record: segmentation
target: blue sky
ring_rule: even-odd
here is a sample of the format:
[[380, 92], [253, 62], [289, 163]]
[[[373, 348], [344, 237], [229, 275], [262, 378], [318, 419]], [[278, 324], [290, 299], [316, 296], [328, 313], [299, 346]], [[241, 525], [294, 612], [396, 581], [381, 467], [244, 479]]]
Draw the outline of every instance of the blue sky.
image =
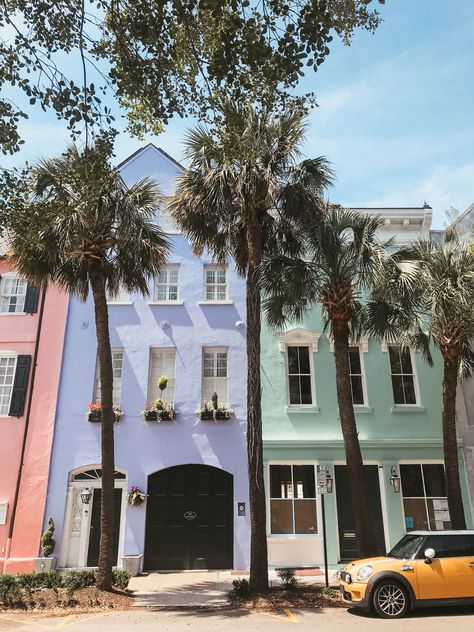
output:
[[[310, 74], [303, 82], [301, 89], [315, 91], [320, 105], [311, 116], [304, 152], [306, 156], [324, 155], [332, 162], [338, 181], [329, 193], [330, 199], [346, 205], [363, 206], [421, 206], [425, 200], [434, 208], [433, 227], [443, 227], [445, 209], [453, 206], [463, 212], [474, 200], [474, 0], [386, 0], [386, 5], [380, 8], [385, 21], [375, 34], [357, 30], [350, 48], [335, 42], [328, 58], [316, 74]], [[66, 126], [38, 109], [31, 109], [30, 119], [20, 126], [26, 142], [21, 152], [13, 157], [0, 158], [1, 165], [9, 167], [27, 160], [33, 161], [42, 155], [60, 152], [68, 141]], [[181, 139], [191, 121], [175, 120], [160, 137], [147, 137], [179, 160], [181, 156]], [[144, 143], [122, 133], [116, 144], [117, 161], [121, 161]]]

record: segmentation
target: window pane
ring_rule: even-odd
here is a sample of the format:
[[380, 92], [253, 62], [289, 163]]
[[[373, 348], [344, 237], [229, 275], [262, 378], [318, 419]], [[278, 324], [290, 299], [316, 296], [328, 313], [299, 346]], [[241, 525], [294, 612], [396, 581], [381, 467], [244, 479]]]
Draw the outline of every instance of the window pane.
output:
[[304, 534], [313, 534], [317, 532], [316, 505], [316, 500], [295, 500], [294, 504], [295, 520], [295, 533]]
[[290, 404], [301, 404], [300, 387], [300, 378], [297, 376], [293, 376], [289, 375], [289, 392]]
[[299, 370], [301, 374], [310, 374], [310, 368], [309, 351], [308, 347], [298, 347], [299, 353]]
[[425, 548], [433, 548], [436, 554], [436, 558], [463, 557], [466, 557], [474, 555], [474, 550], [471, 543], [471, 535], [453, 535], [447, 536], [439, 535], [429, 536], [426, 542]]
[[430, 529], [437, 531], [444, 530], [449, 530], [451, 527], [450, 517], [447, 500], [446, 498], [430, 499], [427, 499], [428, 514], [430, 525]]
[[401, 374], [401, 365], [399, 351], [399, 347], [391, 345], [387, 348], [389, 349], [389, 353], [391, 369], [392, 374]]
[[441, 464], [423, 464], [423, 474], [425, 483], [426, 493], [427, 497], [446, 497], [444, 466]]
[[400, 472], [403, 495], [405, 497], [424, 497], [424, 492], [421, 468], [420, 464], [406, 464], [404, 465], [400, 465]]
[[310, 376], [300, 376], [301, 392], [301, 404], [312, 404], [311, 384], [311, 380]]
[[403, 376], [403, 386], [404, 392], [405, 404], [416, 404], [416, 398], [414, 384], [414, 380], [413, 376]]
[[361, 367], [359, 347], [351, 346], [349, 349], [349, 356], [350, 370], [352, 374], [362, 374]]
[[352, 375], [351, 378], [352, 393], [353, 405], [364, 405], [364, 397], [363, 390], [362, 377], [358, 375]]
[[292, 514], [292, 506], [293, 504], [291, 500], [272, 500], [270, 504], [271, 510], [271, 533], [276, 534], [289, 534], [293, 533]]
[[404, 506], [405, 520], [406, 531], [417, 530], [425, 530], [429, 528], [428, 519], [426, 513], [425, 499], [408, 499], [404, 498], [403, 502]]
[[295, 465], [293, 468], [293, 480], [295, 487], [295, 498], [315, 498], [315, 480], [314, 465]]
[[287, 351], [288, 357], [288, 370], [289, 374], [295, 374], [299, 373], [298, 349], [297, 347], [288, 347]]
[[405, 400], [403, 388], [403, 380], [402, 376], [398, 375], [392, 375], [392, 383], [394, 402], [396, 404], [405, 404]]
[[410, 374], [413, 373], [411, 358], [411, 356], [409, 348], [405, 347], [401, 350], [400, 354], [401, 358], [402, 372], [406, 374]]
[[291, 471], [291, 466], [287, 465], [270, 465], [270, 488], [271, 498], [287, 498], [292, 497], [292, 488], [290, 489], [292, 484]]

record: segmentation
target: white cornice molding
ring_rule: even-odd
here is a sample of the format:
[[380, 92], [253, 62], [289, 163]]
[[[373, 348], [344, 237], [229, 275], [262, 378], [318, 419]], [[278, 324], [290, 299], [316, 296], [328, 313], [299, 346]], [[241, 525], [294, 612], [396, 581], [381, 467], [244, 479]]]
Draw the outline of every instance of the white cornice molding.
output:
[[[368, 352], [369, 342], [369, 337], [362, 337], [357, 341], [353, 340], [349, 340], [349, 346], [357, 346], [361, 347], [362, 351], [366, 354]], [[330, 334], [326, 334], [330, 347], [330, 351], [334, 353], [334, 342], [332, 337]]]
[[284, 332], [280, 332], [276, 334], [279, 341], [279, 345], [280, 351], [284, 352], [287, 345], [306, 345], [312, 347], [312, 352], [318, 352], [319, 339], [322, 334], [318, 333], [310, 332], [300, 327], [297, 327]]

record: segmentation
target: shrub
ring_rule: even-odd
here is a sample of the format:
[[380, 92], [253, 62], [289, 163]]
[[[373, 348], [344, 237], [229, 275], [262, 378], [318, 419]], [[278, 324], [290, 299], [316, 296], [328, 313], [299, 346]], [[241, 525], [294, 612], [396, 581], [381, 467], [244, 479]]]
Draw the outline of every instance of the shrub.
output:
[[229, 592], [230, 599], [243, 599], [249, 597], [251, 593], [250, 585], [247, 579], [236, 579], [232, 581], [233, 589]]
[[282, 585], [285, 590], [292, 590], [296, 588], [297, 582], [294, 569], [288, 568], [278, 569], [277, 573], [281, 581]]
[[112, 570], [112, 580], [113, 586], [124, 590], [128, 587], [131, 576], [131, 574], [126, 571], [122, 570]]
[[18, 602], [22, 600], [22, 593], [14, 575], [2, 574], [4, 575], [0, 575], [0, 606], [11, 607], [15, 605]]
[[54, 551], [56, 542], [54, 537], [55, 529], [55, 523], [52, 517], [49, 517], [48, 522], [48, 528], [44, 532], [41, 539], [41, 546], [44, 556], [48, 557], [52, 555]]

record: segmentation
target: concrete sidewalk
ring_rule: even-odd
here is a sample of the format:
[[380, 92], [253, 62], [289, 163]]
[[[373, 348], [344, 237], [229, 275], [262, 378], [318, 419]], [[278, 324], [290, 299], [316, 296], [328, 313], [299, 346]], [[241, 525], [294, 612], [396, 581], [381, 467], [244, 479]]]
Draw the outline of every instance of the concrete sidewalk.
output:
[[[144, 608], [164, 608], [201, 607], [214, 608], [228, 606], [228, 594], [232, 587], [232, 580], [239, 578], [248, 578], [248, 572], [228, 571], [216, 571], [211, 571], [154, 572], [138, 576], [131, 579], [129, 589], [134, 592], [135, 600], [135, 607]], [[296, 572], [299, 583], [310, 585], [317, 584], [324, 584], [324, 572], [305, 570]], [[280, 585], [280, 581], [275, 570], [269, 570], [269, 577], [270, 585]], [[336, 571], [330, 571], [329, 578], [332, 585], [337, 584]]]

